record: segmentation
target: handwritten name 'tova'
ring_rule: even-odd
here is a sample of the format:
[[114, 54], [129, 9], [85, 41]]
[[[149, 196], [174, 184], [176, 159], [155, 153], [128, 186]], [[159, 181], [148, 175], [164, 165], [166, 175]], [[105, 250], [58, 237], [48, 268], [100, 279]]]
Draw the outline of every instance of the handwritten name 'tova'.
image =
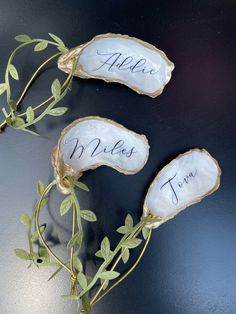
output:
[[172, 191], [171, 192], [171, 199], [173, 204], [176, 205], [179, 203], [179, 198], [181, 194], [181, 190], [187, 185], [191, 184], [194, 180], [197, 174], [197, 168], [196, 170], [185, 175], [181, 180], [177, 180], [177, 173], [175, 173], [175, 175], [167, 180], [160, 188], [160, 190]]

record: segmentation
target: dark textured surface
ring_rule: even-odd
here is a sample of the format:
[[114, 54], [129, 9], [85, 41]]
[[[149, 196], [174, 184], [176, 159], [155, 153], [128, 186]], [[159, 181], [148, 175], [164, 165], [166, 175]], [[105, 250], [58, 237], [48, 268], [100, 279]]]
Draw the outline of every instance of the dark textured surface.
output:
[[[214, 194], [188, 209], [155, 231], [146, 254], [136, 271], [106, 298], [94, 308], [93, 314], [141, 314], [145, 313], [176, 314], [231, 314], [236, 313], [236, 257], [235, 162], [236, 158], [235, 95], [235, 1], [229, 1], [58, 1], [0, 0], [0, 82], [10, 52], [16, 45], [13, 39], [16, 34], [27, 33], [33, 37], [46, 37], [48, 31], [57, 34], [71, 47], [89, 40], [95, 35], [108, 32], [128, 34], [152, 43], [164, 51], [176, 67], [172, 79], [161, 96], [154, 99], [138, 95], [120, 84], [107, 84], [101, 81], [75, 79], [73, 90], [62, 103], [70, 106], [70, 111], [62, 118], [49, 117], [37, 125], [37, 130], [43, 135], [38, 138], [9, 129], [0, 136], [0, 225], [0, 312], [4, 314], [51, 314], [74, 313], [73, 305], [60, 299], [60, 295], [68, 292], [69, 288], [67, 274], [61, 274], [54, 281], [46, 282], [52, 270], [27, 270], [24, 262], [15, 258], [13, 252], [15, 247], [26, 247], [27, 243], [24, 228], [17, 219], [22, 211], [30, 213], [36, 198], [35, 185], [40, 177], [46, 184], [52, 177], [50, 154], [61, 129], [76, 118], [88, 115], [98, 115], [113, 119], [129, 128], [147, 135], [151, 148], [149, 162], [141, 172], [134, 176], [125, 176], [109, 168], [102, 167], [93, 172], [86, 173], [82, 180], [92, 188], [89, 197], [81, 192], [81, 202], [85, 209], [89, 207], [97, 212], [100, 219], [88, 233], [88, 254], [83, 256], [88, 259], [88, 270], [95, 271], [91, 253], [97, 249], [98, 242], [106, 233], [115, 244], [119, 238], [113, 232], [120, 225], [129, 210], [137, 218], [141, 215], [142, 203], [150, 181], [159, 169], [178, 154], [194, 147], [206, 148], [219, 162], [223, 172], [221, 188]], [[65, 243], [69, 239], [70, 217], [59, 219], [56, 206], [60, 196], [55, 193], [43, 218], [48, 221], [53, 234], [58, 234], [61, 242], [56, 248], [59, 253], [65, 256]], [[35, 104], [49, 95], [51, 81], [56, 77], [64, 77], [63, 73], [58, 74], [54, 64], [38, 78], [24, 101], [24, 105]], [[13, 93], [17, 96], [35, 67], [49, 52], [34, 54], [30, 48], [17, 56], [21, 80], [16, 86]], [[0, 106], [6, 106], [1, 97]]]

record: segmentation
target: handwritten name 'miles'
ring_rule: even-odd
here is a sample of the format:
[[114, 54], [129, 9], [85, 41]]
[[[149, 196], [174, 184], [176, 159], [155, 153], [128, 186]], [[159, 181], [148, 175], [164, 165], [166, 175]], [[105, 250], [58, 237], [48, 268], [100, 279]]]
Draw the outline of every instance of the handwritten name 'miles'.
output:
[[181, 180], [176, 180], [177, 173], [175, 173], [175, 175], [167, 180], [160, 188], [160, 190], [171, 191], [172, 193], [171, 198], [172, 202], [174, 205], [178, 205], [179, 201], [179, 196], [181, 192], [182, 189], [187, 185], [191, 184], [193, 181], [197, 174], [197, 170], [190, 172], [184, 176]]
[[103, 143], [101, 139], [97, 137], [98, 138], [94, 138], [84, 145], [80, 144], [80, 142], [78, 138], [72, 138], [65, 141], [65, 144], [74, 143], [73, 148], [72, 146], [72, 151], [69, 157], [70, 159], [75, 158], [79, 159], [83, 157], [86, 152], [86, 156], [93, 158], [103, 154], [110, 154], [111, 156], [118, 155], [118, 154], [122, 157], [130, 158], [137, 152], [134, 147], [129, 148], [127, 149], [125, 141], [121, 139], [109, 144], [105, 143]]

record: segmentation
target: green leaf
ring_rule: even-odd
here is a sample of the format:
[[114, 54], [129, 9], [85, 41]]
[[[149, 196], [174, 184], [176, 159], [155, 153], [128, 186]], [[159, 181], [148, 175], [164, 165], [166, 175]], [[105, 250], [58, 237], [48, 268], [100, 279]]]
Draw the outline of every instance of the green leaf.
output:
[[67, 245], [67, 249], [71, 249], [76, 243], [78, 244], [80, 243], [80, 239], [81, 235], [80, 232], [77, 232], [70, 240]]
[[42, 207], [46, 206], [47, 202], [48, 204], [49, 198], [48, 197], [46, 198], [44, 198], [41, 202], [40, 208], [44, 208]]
[[16, 105], [16, 101], [12, 99], [11, 98], [8, 102], [9, 105], [13, 111], [16, 111], [17, 107]]
[[74, 256], [73, 260], [74, 264], [74, 266], [78, 272], [82, 272], [83, 270], [83, 266], [80, 260], [77, 256]]
[[84, 295], [81, 297], [82, 301], [83, 308], [85, 312], [85, 314], [90, 314], [91, 310], [91, 307], [90, 302], [86, 295]]
[[37, 182], [37, 191], [39, 196], [43, 196], [42, 195], [45, 189], [43, 182], [40, 180]]
[[145, 241], [147, 239], [150, 232], [150, 229], [146, 227], [145, 226], [142, 230], [142, 234]]
[[10, 126], [14, 125], [13, 124], [13, 122], [11, 118], [11, 117], [7, 117], [6, 120], [7, 124]]
[[115, 271], [105, 271], [99, 274], [99, 278], [106, 280], [112, 280], [116, 278], [121, 274]]
[[101, 253], [104, 259], [105, 260], [109, 258], [110, 254], [110, 242], [108, 238], [109, 237], [106, 237], [102, 240], [101, 245]]
[[109, 284], [109, 280], [104, 280], [100, 279], [101, 283], [102, 286], [104, 283], [103, 290], [107, 290], [105, 289], [107, 288]]
[[28, 123], [32, 123], [34, 119], [35, 115], [33, 108], [30, 106], [29, 106], [26, 111], [26, 119]]
[[85, 191], [89, 192], [89, 190], [88, 186], [83, 183], [79, 181], [73, 181], [73, 184], [80, 188], [81, 189]]
[[49, 254], [46, 248], [42, 247], [41, 249], [40, 247], [39, 253], [39, 257], [46, 261], [49, 261]]
[[130, 254], [129, 249], [126, 248], [122, 248], [122, 259], [125, 265], [128, 261], [130, 256]]
[[47, 114], [53, 116], [60, 116], [64, 114], [68, 109], [67, 107], [56, 107], [58, 108], [54, 108], [48, 111]]
[[35, 45], [34, 50], [36, 52], [42, 51], [43, 50], [47, 48], [48, 44], [48, 42], [46, 41], [43, 41], [39, 42], [39, 43]]
[[22, 127], [25, 123], [24, 119], [23, 119], [19, 117], [15, 117], [13, 121], [13, 125], [17, 127]]
[[30, 260], [32, 259], [31, 254], [26, 251], [22, 249], [17, 249], [19, 248], [15, 249], [15, 255], [19, 258], [25, 260]]
[[125, 225], [130, 231], [133, 227], [133, 219], [131, 215], [129, 213], [126, 217], [125, 221]]
[[85, 220], [90, 222], [94, 222], [97, 221], [97, 217], [96, 217], [95, 213], [90, 210], [81, 210], [81, 217]]
[[66, 214], [68, 212], [72, 205], [72, 202], [71, 195], [70, 195], [66, 197], [62, 202], [60, 206], [60, 215], [62, 216]]
[[12, 78], [16, 80], [19, 80], [19, 77], [18, 72], [16, 68], [13, 64], [9, 64], [8, 69], [9, 72]]
[[64, 267], [60, 266], [49, 278], [48, 281], [52, 280], [62, 269]]
[[83, 290], [87, 288], [87, 279], [85, 275], [81, 272], [79, 274], [78, 272], [77, 278], [78, 282]]
[[118, 233], [125, 234], [130, 231], [129, 230], [126, 226], [122, 226], [120, 227], [116, 230]]
[[0, 95], [1, 95], [5, 92], [7, 88], [7, 84], [5, 83], [1, 83], [0, 86]]
[[131, 249], [136, 247], [143, 241], [140, 239], [126, 239], [122, 245], [121, 246], [125, 248], [131, 248]]
[[61, 46], [65, 46], [64, 42], [57, 36], [55, 34], [49, 33], [48, 33], [51, 38], [57, 43]]
[[[39, 237], [38, 231], [35, 231], [31, 238], [31, 241], [32, 243], [36, 241]], [[46, 227], [47, 226], [44, 225], [40, 226], [40, 232], [43, 233]]]
[[15, 40], [19, 42], [26, 43], [31, 41], [31, 39], [28, 35], [24, 34], [20, 34], [20, 35], [15, 36]]
[[68, 48], [60, 46], [58, 46], [57, 49], [63, 53], [66, 53], [70, 50]]
[[8, 116], [8, 114], [5, 108], [2, 108], [2, 111], [5, 117], [6, 121], [9, 126], [12, 126], [13, 124], [13, 122], [10, 116]]
[[62, 298], [69, 301], [78, 301], [79, 300], [79, 296], [75, 295], [62, 295]]
[[[52, 84], [51, 87], [51, 91], [53, 96], [56, 100], [59, 99], [59, 98], [61, 94], [61, 84], [59, 80], [57, 79], [55, 79]], [[65, 108], [63, 107], [62, 107], [63, 109]], [[58, 109], [57, 107], [56, 109]]]
[[97, 253], [96, 251], [95, 256], [99, 258], [103, 258], [101, 251], [101, 250], [97, 251]]
[[31, 220], [28, 214], [23, 213], [20, 217], [20, 222], [25, 225], [28, 226], [30, 225], [31, 221]]

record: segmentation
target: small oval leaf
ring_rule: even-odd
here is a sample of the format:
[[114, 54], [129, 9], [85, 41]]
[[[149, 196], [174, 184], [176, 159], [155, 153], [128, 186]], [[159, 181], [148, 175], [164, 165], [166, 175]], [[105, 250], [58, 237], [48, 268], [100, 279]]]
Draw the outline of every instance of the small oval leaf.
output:
[[72, 204], [71, 196], [70, 195], [66, 197], [62, 202], [60, 206], [60, 215], [62, 216], [66, 214], [69, 210], [71, 208]]
[[20, 34], [20, 35], [15, 36], [15, 40], [19, 42], [26, 43], [31, 41], [31, 39], [28, 35], [24, 34]]
[[28, 214], [23, 213], [20, 217], [20, 222], [25, 225], [28, 226], [30, 225], [31, 221], [31, 220]]
[[99, 278], [106, 280], [111, 280], [116, 278], [121, 274], [115, 271], [106, 271], [104, 272], [103, 272], [99, 274]]
[[9, 64], [8, 69], [10, 74], [13, 79], [18, 80], [19, 80], [19, 77], [18, 72], [16, 68], [13, 64]]
[[7, 87], [6, 83], [1, 83], [0, 86], [0, 95], [1, 95], [6, 91]]
[[47, 48], [48, 44], [48, 42], [44, 41], [40, 42], [39, 43], [35, 45], [34, 50], [36, 52], [38, 52], [43, 50]]
[[60, 116], [64, 114], [68, 109], [67, 107], [59, 107], [52, 109], [46, 113], [52, 116]]
[[90, 222], [94, 222], [97, 221], [97, 217], [96, 217], [95, 213], [90, 210], [81, 210], [81, 217], [85, 220]]
[[85, 275], [81, 272], [79, 274], [78, 272], [77, 278], [78, 282], [83, 290], [87, 288], [87, 279]]
[[19, 258], [25, 260], [30, 260], [32, 259], [30, 253], [29, 253], [26, 251], [22, 249], [15, 249], [15, 255]]

